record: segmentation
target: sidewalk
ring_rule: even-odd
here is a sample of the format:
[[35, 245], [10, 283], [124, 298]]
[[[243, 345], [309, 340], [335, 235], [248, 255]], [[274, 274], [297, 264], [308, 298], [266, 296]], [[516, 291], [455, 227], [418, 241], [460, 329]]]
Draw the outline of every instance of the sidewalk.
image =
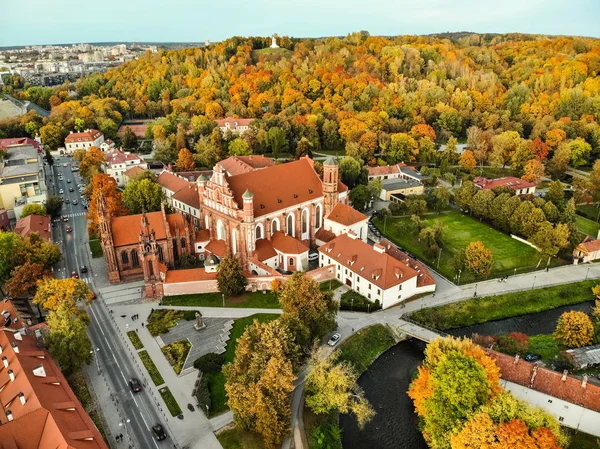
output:
[[[171, 431], [177, 436], [177, 440], [180, 446], [192, 449], [222, 449], [213, 432], [213, 428], [203, 412], [196, 408], [196, 400], [191, 395], [197, 376], [196, 370], [184, 376], [178, 377], [162, 353], [157, 342], [141, 324], [150, 312], [154, 304], [142, 304], [133, 306], [113, 306], [114, 316], [119, 332], [124, 336], [128, 348], [133, 352], [132, 357], [142, 372], [146, 390], [152, 395]], [[168, 386], [180, 407], [183, 414], [183, 420], [171, 416], [159, 393], [159, 386], [155, 386], [145, 368], [142, 364], [126, 334], [127, 330], [138, 330], [138, 335], [148, 353], [165, 381], [164, 386]], [[130, 316], [135, 313], [141, 315], [139, 320], [131, 321]], [[134, 312], [133, 309], [147, 310], [147, 314], [140, 312]], [[195, 407], [193, 412], [187, 408], [189, 403]]]

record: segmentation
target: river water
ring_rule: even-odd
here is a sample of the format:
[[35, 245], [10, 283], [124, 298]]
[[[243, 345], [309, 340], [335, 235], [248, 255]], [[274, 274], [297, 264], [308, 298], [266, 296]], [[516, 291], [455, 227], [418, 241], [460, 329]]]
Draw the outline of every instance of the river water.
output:
[[[343, 449], [428, 449], [420, 433], [412, 402], [406, 393], [418, 367], [422, 362], [425, 343], [415, 340], [407, 340], [399, 343], [380, 356], [360, 378], [358, 382], [377, 413], [375, 417], [363, 430], [359, 430], [354, 417], [347, 415], [340, 415], [340, 426], [343, 430], [342, 441]], [[573, 310], [590, 312], [594, 304], [593, 300], [577, 305], [561, 307], [553, 310], [490, 322], [449, 331], [452, 335], [469, 337], [474, 333], [485, 335], [499, 335], [512, 332], [521, 332], [531, 335], [553, 332], [558, 318], [563, 312]]]

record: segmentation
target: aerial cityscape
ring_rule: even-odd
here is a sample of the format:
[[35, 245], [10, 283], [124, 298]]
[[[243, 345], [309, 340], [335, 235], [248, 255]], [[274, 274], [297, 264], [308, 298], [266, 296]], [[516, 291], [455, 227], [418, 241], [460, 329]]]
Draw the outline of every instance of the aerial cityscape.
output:
[[28, 0], [3, 6], [0, 18], [0, 301], [4, 322], [0, 328], [0, 449], [600, 449], [600, 4], [593, 0], [525, 2], [376, 0], [371, 4], [291, 1], [202, 5], [182, 0], [166, 5], [105, 0], [106, 20], [97, 8]]

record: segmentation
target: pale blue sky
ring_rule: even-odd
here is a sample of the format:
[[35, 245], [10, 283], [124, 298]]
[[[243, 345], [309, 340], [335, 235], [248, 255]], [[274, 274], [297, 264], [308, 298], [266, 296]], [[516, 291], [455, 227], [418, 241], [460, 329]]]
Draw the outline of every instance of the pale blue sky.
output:
[[448, 31], [505, 32], [575, 35], [600, 37], [600, 0], [308, 0], [160, 0], [104, 0], [96, 2], [77, 0], [2, 0], [0, 7], [0, 46], [38, 44], [121, 41], [158, 42], [197, 42], [222, 40], [230, 36], [268, 35], [275, 33], [297, 37], [310, 37], [344, 35], [354, 31], [367, 30], [373, 35], [423, 34]]

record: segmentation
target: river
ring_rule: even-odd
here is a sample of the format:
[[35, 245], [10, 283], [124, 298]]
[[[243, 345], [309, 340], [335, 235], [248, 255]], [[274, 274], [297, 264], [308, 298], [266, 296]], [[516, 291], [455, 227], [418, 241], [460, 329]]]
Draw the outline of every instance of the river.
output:
[[[377, 413], [375, 417], [363, 430], [359, 430], [354, 417], [347, 415], [340, 415], [340, 426], [343, 430], [342, 441], [343, 449], [428, 449], [420, 433], [412, 402], [406, 393], [418, 367], [422, 363], [425, 343], [414, 340], [407, 340], [399, 343], [380, 356], [360, 378], [358, 382]], [[521, 332], [531, 335], [553, 332], [558, 318], [563, 312], [573, 310], [590, 312], [595, 302], [590, 301], [576, 305], [560, 307], [552, 310], [470, 326], [449, 331], [454, 336], [470, 336], [474, 333], [485, 335], [499, 335], [512, 332]]]

